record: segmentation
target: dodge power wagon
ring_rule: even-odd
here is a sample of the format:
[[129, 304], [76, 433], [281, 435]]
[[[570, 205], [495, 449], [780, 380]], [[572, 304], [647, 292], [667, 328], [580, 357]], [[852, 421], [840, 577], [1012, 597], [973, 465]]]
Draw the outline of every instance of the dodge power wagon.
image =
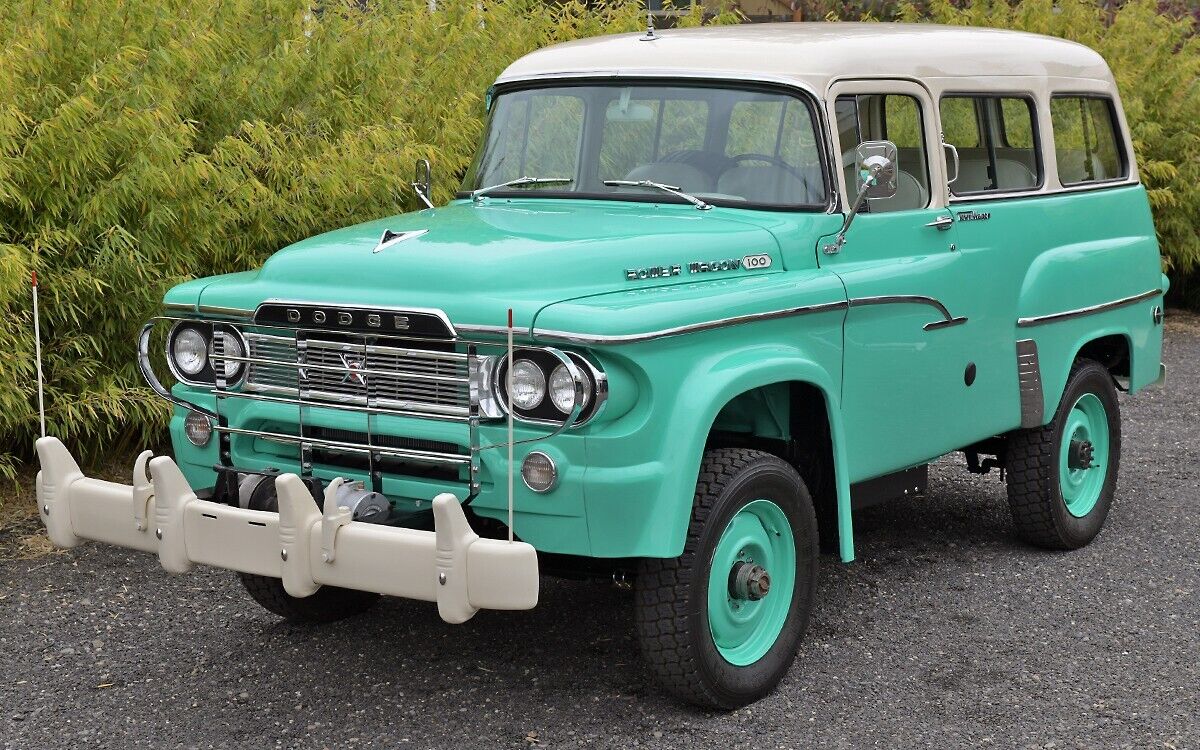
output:
[[541, 49], [514, 62], [487, 93], [487, 129], [454, 201], [432, 205], [427, 161], [412, 184], [428, 208], [323, 234], [282, 249], [257, 270], [188, 281], [166, 292], [163, 312], [143, 328], [137, 356], [150, 387], [175, 406], [170, 430], [175, 457], [138, 457], [130, 486], [87, 478], [57, 438], [39, 439], [38, 503], [52, 542], [66, 548], [90, 539], [154, 553], [171, 573], [206, 565], [237, 571], [250, 595], [271, 612], [299, 621], [325, 622], [364, 611], [381, 594], [434, 602], [445, 621], [460, 624], [481, 609], [533, 609], [542, 573], [598, 578], [633, 586], [637, 635], [650, 670], [670, 693], [700, 705], [730, 708], [769, 693], [791, 666], [811, 615], [821, 548], [853, 561], [855, 511], [872, 503], [924, 492], [929, 461], [961, 451], [969, 471], [1004, 475], [1015, 533], [1035, 546], [1066, 551], [1090, 543], [1112, 507], [1122, 440], [1118, 391], [1136, 392], [1160, 381], [1164, 278], [1152, 220], [1114, 80], [1100, 56], [1079, 44], [1021, 33], [917, 25], [808, 23], [658, 31], [598, 38]]

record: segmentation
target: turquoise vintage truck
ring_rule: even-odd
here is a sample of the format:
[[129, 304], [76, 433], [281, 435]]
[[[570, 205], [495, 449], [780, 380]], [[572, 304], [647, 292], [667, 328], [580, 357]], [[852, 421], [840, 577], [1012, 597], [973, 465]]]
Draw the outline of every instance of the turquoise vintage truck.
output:
[[268, 610], [299, 621], [329, 621], [362, 611], [381, 594], [433, 601], [447, 622], [464, 622], [480, 609], [534, 608], [542, 572], [632, 584], [639, 638], [651, 671], [675, 696], [704, 706], [736, 707], [769, 693], [791, 665], [810, 618], [821, 546], [853, 561], [855, 509], [925, 490], [928, 461], [961, 450], [971, 472], [1003, 471], [1017, 534], [1046, 549], [1076, 549], [1096, 537], [1112, 504], [1122, 441], [1118, 391], [1134, 393], [1159, 381], [1165, 277], [1118, 92], [1105, 61], [1084, 46], [1029, 34], [929, 26], [817, 23], [653, 31], [560, 44], [516, 60], [489, 89], [487, 131], [455, 201], [433, 207], [426, 164], [413, 185], [429, 208], [327, 233], [282, 249], [257, 270], [190, 281], [172, 289], [139, 340], [139, 361], [151, 387], [174, 404], [171, 457], [138, 457], [131, 486], [87, 478], [57, 438], [40, 439], [39, 504], [52, 541], [66, 548], [90, 539], [153, 552], [174, 573], [201, 563], [239, 571], [250, 594]]

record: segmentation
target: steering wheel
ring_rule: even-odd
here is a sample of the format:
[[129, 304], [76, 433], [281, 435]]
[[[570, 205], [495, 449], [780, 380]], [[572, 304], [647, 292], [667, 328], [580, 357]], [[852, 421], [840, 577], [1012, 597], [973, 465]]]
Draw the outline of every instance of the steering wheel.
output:
[[778, 167], [784, 170], [807, 186], [808, 184], [808, 177], [802, 173], [795, 167], [778, 157], [765, 154], [755, 153], [744, 153], [729, 157], [732, 161], [738, 164], [745, 161], [763, 161]]

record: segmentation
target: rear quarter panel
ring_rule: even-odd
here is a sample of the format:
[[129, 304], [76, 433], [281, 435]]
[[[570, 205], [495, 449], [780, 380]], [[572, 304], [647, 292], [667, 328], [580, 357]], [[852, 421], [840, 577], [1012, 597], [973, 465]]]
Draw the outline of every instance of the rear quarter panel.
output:
[[[1020, 288], [1017, 307], [1018, 319], [1031, 319], [1103, 304], [1163, 289], [1160, 256], [1145, 190], [1141, 185], [1067, 193], [1040, 201], [1044, 207], [1043, 219], [1032, 229], [1046, 238], [1043, 249], [1030, 264]], [[1154, 322], [1153, 309], [1163, 303], [1160, 295], [1142, 301], [1103, 312], [1016, 327], [1016, 339], [1034, 339], [1038, 347], [1045, 399], [1044, 424], [1054, 416], [1074, 359], [1085, 344], [1102, 336], [1121, 335], [1128, 341], [1130, 353], [1130, 387], [1134, 392], [1157, 379], [1161, 357], [1162, 327]]]

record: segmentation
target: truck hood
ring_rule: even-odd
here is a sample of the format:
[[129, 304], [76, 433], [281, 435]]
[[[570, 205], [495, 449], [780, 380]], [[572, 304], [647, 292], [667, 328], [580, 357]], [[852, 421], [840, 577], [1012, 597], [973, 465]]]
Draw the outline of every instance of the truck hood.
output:
[[[453, 322], [480, 325], [504, 325], [507, 308], [513, 308], [519, 326], [529, 325], [542, 307], [564, 300], [639, 288], [769, 274], [783, 270], [780, 248], [768, 226], [779, 221], [752, 212], [723, 208], [701, 211], [683, 205], [587, 200], [487, 200], [479, 205], [463, 200], [441, 207], [369, 222], [303, 240], [274, 254], [259, 271], [198, 280], [172, 290], [167, 302], [248, 310], [269, 299], [444, 310]], [[689, 263], [737, 261], [730, 269], [691, 273]], [[413, 233], [408, 238], [379, 247], [384, 232]], [[770, 256], [770, 264], [759, 258], [752, 270], [739, 264], [749, 255]], [[658, 276], [654, 268], [681, 266], [679, 275]], [[641, 269], [645, 278], [630, 281], [626, 272]]]

